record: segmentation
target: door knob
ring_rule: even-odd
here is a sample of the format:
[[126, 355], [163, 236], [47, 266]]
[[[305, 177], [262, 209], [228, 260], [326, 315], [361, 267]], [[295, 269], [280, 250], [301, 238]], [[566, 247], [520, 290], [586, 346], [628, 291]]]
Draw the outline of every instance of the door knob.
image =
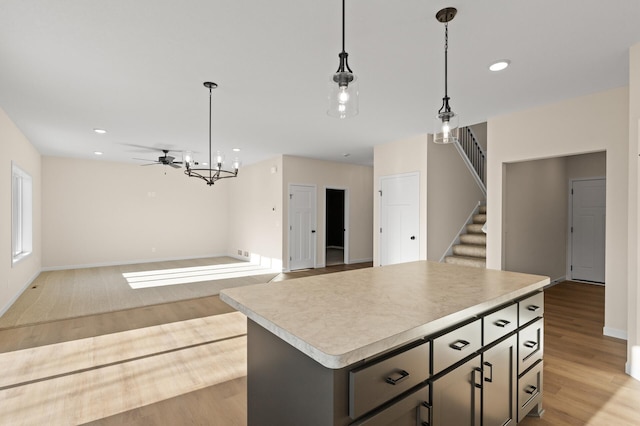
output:
[[317, 231], [315, 230], [311, 230], [311, 233], [315, 233]]
[[411, 240], [415, 240], [415, 236], [411, 236], [410, 238]]

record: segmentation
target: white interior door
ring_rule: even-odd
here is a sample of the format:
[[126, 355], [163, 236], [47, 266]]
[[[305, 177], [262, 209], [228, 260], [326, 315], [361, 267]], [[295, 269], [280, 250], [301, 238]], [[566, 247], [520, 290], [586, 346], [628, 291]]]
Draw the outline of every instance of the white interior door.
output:
[[414, 261], [419, 259], [419, 173], [406, 174], [381, 177], [380, 185], [380, 265], [384, 265]]
[[605, 228], [606, 206], [606, 180], [602, 179], [577, 180], [572, 182], [572, 212], [571, 235], [571, 279], [601, 283], [605, 283]]
[[316, 190], [315, 186], [300, 185], [290, 185], [289, 200], [289, 266], [290, 270], [306, 269], [315, 267], [316, 227]]

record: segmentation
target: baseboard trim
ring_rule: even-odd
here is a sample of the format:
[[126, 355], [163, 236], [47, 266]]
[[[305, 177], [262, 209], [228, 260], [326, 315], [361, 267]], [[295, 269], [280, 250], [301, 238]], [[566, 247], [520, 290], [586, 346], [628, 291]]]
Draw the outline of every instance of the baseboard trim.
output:
[[352, 259], [347, 263], [349, 264], [353, 264], [369, 262], [373, 262], [373, 257], [369, 258], [361, 259]]
[[34, 281], [40, 274], [43, 271], [41, 270], [35, 273], [23, 286], [21, 290], [14, 295], [8, 302], [0, 311], [0, 316], [4, 315], [16, 301], [24, 292]]
[[43, 267], [41, 271], [51, 271], [75, 269], [81, 269], [97, 267], [127, 265], [133, 264], [150, 263], [181, 260], [198, 259], [213, 257], [233, 257], [225, 253], [226, 254], [213, 254], [198, 256], [193, 256], [177, 257], [165, 258], [143, 259], [122, 261], [104, 262], [87, 264], [71, 265], [55, 266]]
[[603, 335], [610, 337], [619, 338], [617, 339], [628, 340], [627, 331], [613, 328], [604, 326], [606, 327], [603, 327]]

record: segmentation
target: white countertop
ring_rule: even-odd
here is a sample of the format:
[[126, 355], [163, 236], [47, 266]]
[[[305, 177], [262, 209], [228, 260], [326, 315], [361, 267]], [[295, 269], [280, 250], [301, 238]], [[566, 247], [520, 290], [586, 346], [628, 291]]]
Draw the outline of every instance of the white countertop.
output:
[[225, 289], [220, 292], [221, 299], [257, 323], [326, 367], [337, 369], [438, 331], [543, 287], [550, 282], [549, 277], [422, 261], [334, 273], [273, 283]]

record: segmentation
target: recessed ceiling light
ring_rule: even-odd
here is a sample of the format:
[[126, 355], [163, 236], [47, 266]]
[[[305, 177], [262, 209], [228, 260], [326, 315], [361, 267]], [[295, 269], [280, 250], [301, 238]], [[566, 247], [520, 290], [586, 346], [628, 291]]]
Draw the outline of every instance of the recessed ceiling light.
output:
[[348, 153], [344, 153], [342, 154], [344, 158], [345, 156], [345, 158], [350, 156], [352, 154]]
[[103, 134], [107, 133], [107, 131], [103, 129], [97, 128], [93, 128], [94, 132], [99, 134]]
[[239, 148], [233, 148], [232, 151], [235, 152], [239, 152], [242, 150]]
[[510, 60], [500, 60], [495, 62], [489, 66], [490, 70], [495, 72], [503, 70], [507, 68], [510, 64]]
[[200, 165], [206, 166], [209, 164], [207, 162], [203, 162], [199, 164], [202, 164]]
[[94, 151], [94, 154], [98, 156], [104, 155], [103, 154], [103, 152], [99, 151]]

